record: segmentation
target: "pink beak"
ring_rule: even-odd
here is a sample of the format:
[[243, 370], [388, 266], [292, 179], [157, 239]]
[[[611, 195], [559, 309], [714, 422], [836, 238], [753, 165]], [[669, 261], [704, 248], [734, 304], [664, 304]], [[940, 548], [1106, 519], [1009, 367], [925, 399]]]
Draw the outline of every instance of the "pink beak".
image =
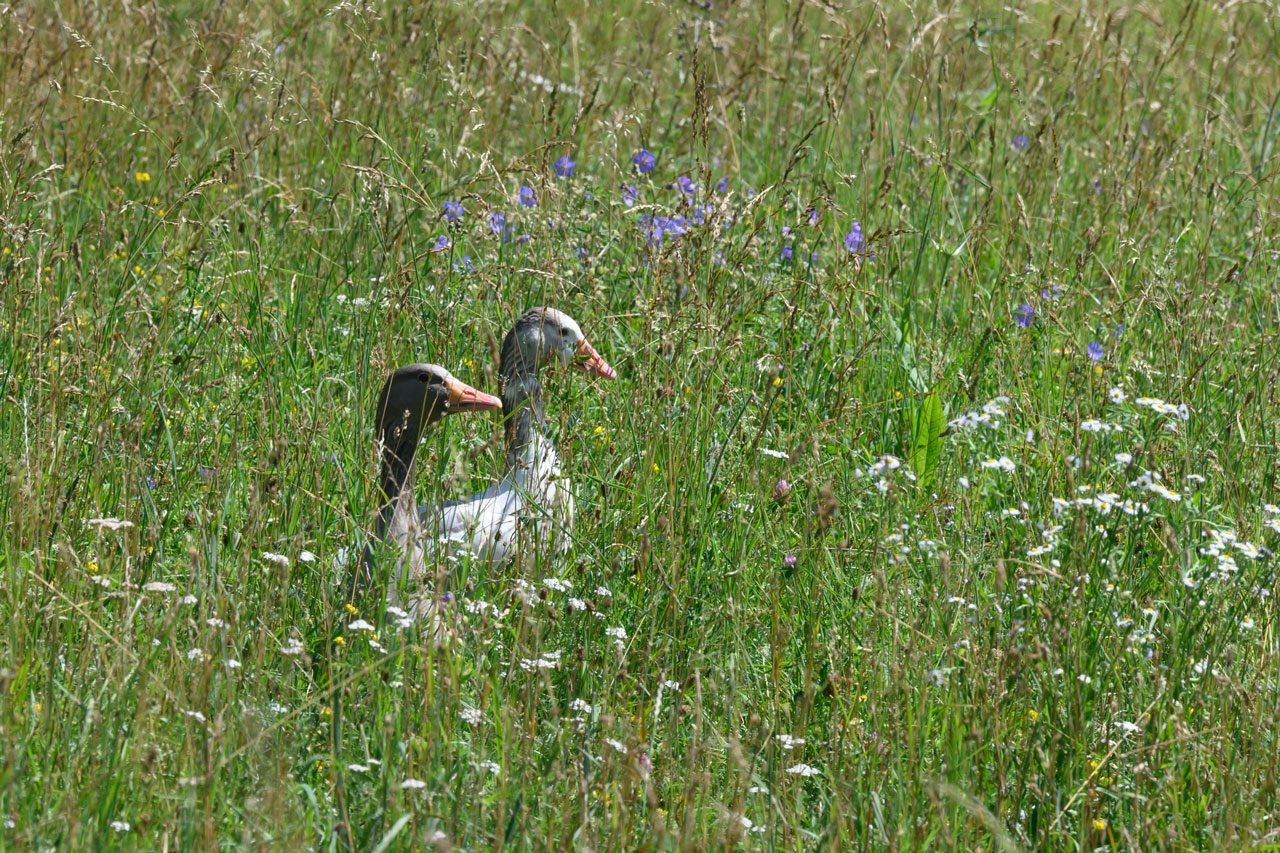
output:
[[617, 373], [588, 342], [584, 337], [578, 347], [578, 354], [582, 360], [575, 363], [574, 367], [589, 375], [595, 376], [607, 379], [617, 379]]
[[480, 391], [455, 378], [445, 384], [449, 392], [447, 413], [458, 413], [502, 409], [502, 403], [499, 398]]

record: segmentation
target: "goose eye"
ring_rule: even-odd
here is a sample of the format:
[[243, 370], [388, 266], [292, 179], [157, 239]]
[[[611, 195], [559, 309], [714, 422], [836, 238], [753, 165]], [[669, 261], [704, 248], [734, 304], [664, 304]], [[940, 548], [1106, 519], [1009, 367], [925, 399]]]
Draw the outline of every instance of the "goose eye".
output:
[[429, 383], [431, 379], [431, 375], [427, 372], [423, 372], [418, 375], [419, 381], [424, 384]]

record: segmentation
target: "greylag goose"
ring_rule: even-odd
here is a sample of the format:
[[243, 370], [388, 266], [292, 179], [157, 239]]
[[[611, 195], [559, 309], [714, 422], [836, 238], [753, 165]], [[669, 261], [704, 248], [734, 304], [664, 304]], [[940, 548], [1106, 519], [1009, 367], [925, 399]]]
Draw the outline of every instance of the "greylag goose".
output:
[[[376, 525], [376, 538], [398, 549], [397, 577], [421, 578], [426, 572], [414, 492], [413, 467], [417, 449], [426, 428], [450, 414], [499, 409], [503, 404], [499, 398], [481, 392], [457, 379], [441, 366], [433, 364], [412, 364], [396, 370], [384, 383], [377, 405], [377, 434], [381, 459], [380, 483], [382, 502]], [[359, 594], [373, 579], [373, 548], [369, 546], [358, 572], [353, 594]]]
[[569, 481], [563, 476], [555, 446], [546, 434], [540, 377], [545, 370], [568, 366], [591, 376], [614, 380], [617, 374], [586, 339], [576, 321], [557, 309], [542, 307], [529, 310], [519, 318], [502, 342], [499, 370], [505, 430], [506, 450], [501, 479], [483, 493], [438, 507], [421, 507], [423, 530], [434, 530], [438, 544], [446, 555], [467, 555], [491, 564], [505, 563], [521, 551], [527, 559], [546, 548], [553, 553], [567, 548], [574, 515], [574, 503]]

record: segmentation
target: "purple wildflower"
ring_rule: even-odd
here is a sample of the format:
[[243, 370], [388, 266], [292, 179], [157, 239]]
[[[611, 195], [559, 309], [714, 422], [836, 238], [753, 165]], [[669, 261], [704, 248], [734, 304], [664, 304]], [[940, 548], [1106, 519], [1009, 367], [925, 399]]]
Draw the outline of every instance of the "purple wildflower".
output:
[[789, 245], [784, 245], [781, 252], [781, 257], [784, 262], [793, 260], [793, 248]]
[[623, 199], [626, 204], [631, 205], [636, 205], [638, 198], [638, 191], [635, 185], [626, 185], [623, 189]]
[[532, 208], [537, 206], [537, 200], [534, 190], [529, 185], [525, 185], [520, 188], [519, 195], [519, 203], [526, 208]]
[[445, 235], [439, 235], [435, 243], [434, 248], [435, 251], [440, 251], [448, 248], [451, 244], [450, 239]]
[[465, 215], [465, 210], [462, 204], [456, 201], [447, 201], [442, 204], [444, 218], [449, 221], [456, 221]]
[[691, 196], [696, 192], [697, 188], [691, 179], [687, 175], [682, 175], [677, 180], [677, 184], [680, 191], [687, 196]]
[[652, 172], [656, 165], [656, 157], [645, 148], [633, 156], [633, 164], [641, 174]]
[[569, 178], [573, 176], [576, 163], [567, 156], [562, 156], [554, 162], [554, 168], [557, 175], [562, 178]]
[[1027, 328], [1031, 326], [1034, 316], [1034, 308], [1030, 304], [1024, 303], [1014, 312], [1018, 327]]
[[505, 225], [505, 217], [503, 213], [499, 212], [493, 212], [489, 218], [489, 223], [491, 231], [496, 234], [501, 234]]
[[784, 557], [784, 563], [787, 568], [791, 568], [795, 566], [798, 558], [793, 554], [789, 554]]
[[1103, 358], [1104, 352], [1100, 343], [1096, 341], [1090, 341], [1087, 347], [1087, 354], [1090, 359], [1094, 361], [1097, 361]]
[[850, 231], [845, 237], [846, 250], [852, 253], [860, 251], [865, 247], [865, 239], [861, 225], [858, 221], [854, 221]]
[[1012, 139], [1012, 146], [1016, 151], [1021, 152], [1025, 150], [1029, 144], [1029, 138], [1024, 134], [1019, 133]]
[[810, 225], [819, 225], [820, 215], [816, 206], [810, 206], [808, 213], [808, 220]]
[[723, 193], [727, 191], [727, 176], [722, 177], [718, 183], [716, 188], [718, 192]]

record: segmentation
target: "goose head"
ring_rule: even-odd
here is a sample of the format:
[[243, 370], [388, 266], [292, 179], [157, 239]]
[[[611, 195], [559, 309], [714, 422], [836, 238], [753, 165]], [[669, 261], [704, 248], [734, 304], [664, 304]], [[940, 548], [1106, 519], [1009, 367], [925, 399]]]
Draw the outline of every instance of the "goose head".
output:
[[500, 409], [502, 404], [499, 398], [479, 391], [454, 377], [441, 366], [433, 364], [413, 364], [398, 369], [385, 381], [377, 406], [378, 434], [385, 452], [391, 454], [402, 466], [408, 466], [426, 427], [434, 424], [449, 414]]
[[548, 307], [537, 307], [529, 310], [520, 317], [504, 339], [501, 351], [499, 372], [504, 381], [520, 376], [537, 377], [542, 370], [568, 367], [592, 376], [613, 380], [618, 375], [588, 341], [575, 320], [564, 312]]

